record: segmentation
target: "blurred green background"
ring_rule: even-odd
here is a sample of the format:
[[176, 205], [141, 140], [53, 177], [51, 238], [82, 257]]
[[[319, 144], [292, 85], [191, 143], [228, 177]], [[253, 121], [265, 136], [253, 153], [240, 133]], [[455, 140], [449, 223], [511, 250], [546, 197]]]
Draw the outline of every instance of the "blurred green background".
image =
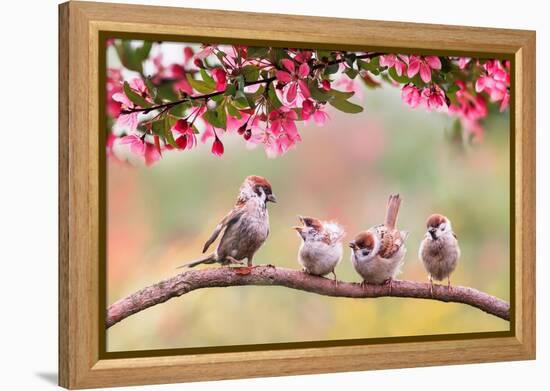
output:
[[[137, 290], [179, 273], [176, 266], [200, 256], [202, 246], [218, 222], [232, 207], [242, 180], [253, 173], [270, 179], [279, 203], [270, 206], [271, 235], [255, 257], [255, 262], [299, 269], [296, 256], [300, 240], [292, 229], [298, 214], [337, 220], [347, 229], [346, 243], [360, 230], [382, 222], [388, 194], [399, 191], [403, 199], [398, 226], [410, 232], [407, 242], [408, 252], [400, 279], [427, 281], [427, 276], [417, 256], [419, 244], [424, 234], [426, 217], [433, 212], [445, 214], [451, 219], [462, 249], [462, 258], [452, 278], [453, 284], [470, 286], [507, 300], [510, 294], [509, 194], [510, 170], [508, 113], [492, 114], [485, 123], [483, 142], [461, 148], [448, 141], [454, 120], [445, 114], [410, 109], [401, 101], [398, 88], [387, 85], [380, 89], [365, 91], [364, 113], [346, 114], [329, 109], [331, 120], [323, 127], [299, 124], [303, 142], [281, 158], [267, 159], [262, 148], [247, 150], [241, 138], [235, 135], [223, 138], [226, 150], [222, 158], [212, 156], [209, 143], [185, 152], [167, 154], [163, 160], [151, 168], [134, 167], [108, 160], [108, 304]], [[465, 305], [414, 299], [385, 298], [371, 299], [331, 298], [281, 287], [232, 287], [198, 290], [132, 316], [107, 330], [107, 351], [119, 351], [401, 336], [509, 330], [509, 323]], [[343, 260], [336, 272], [341, 280], [360, 282], [351, 265], [349, 248], [345, 247]]]

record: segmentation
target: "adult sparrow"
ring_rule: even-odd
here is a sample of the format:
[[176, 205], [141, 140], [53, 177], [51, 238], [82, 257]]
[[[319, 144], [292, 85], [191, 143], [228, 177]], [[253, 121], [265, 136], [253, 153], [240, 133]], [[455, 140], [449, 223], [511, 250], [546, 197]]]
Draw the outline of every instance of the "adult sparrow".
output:
[[426, 224], [427, 228], [427, 232], [420, 245], [419, 252], [419, 257], [422, 261], [426, 270], [429, 273], [430, 289], [433, 294], [433, 279], [440, 281], [447, 278], [447, 285], [450, 289], [451, 284], [450, 279], [450, 275], [455, 270], [461, 252], [458, 243], [457, 237], [453, 232], [450, 220], [446, 217], [440, 214], [432, 214], [427, 220]]
[[335, 269], [341, 260], [343, 251], [341, 241], [345, 233], [343, 229], [339, 224], [328, 221], [322, 221], [315, 218], [298, 216], [302, 226], [292, 227], [296, 230], [302, 241], [298, 254], [298, 260], [304, 271], [312, 275], [323, 276], [332, 273], [336, 283], [336, 278]]
[[348, 244], [352, 250], [351, 260], [354, 267], [357, 272], [363, 279], [362, 286], [366, 283], [373, 284], [380, 284], [389, 283], [391, 288], [391, 284], [394, 277], [399, 273], [406, 251], [405, 242], [408, 232], [404, 231], [400, 231], [396, 229], [397, 218], [401, 201], [399, 194], [389, 196], [384, 224], [380, 224], [358, 234], [353, 241]]
[[254, 255], [267, 239], [269, 232], [269, 217], [267, 207], [268, 202], [276, 203], [276, 198], [272, 191], [271, 185], [265, 178], [258, 176], [248, 176], [241, 185], [239, 195], [233, 208], [219, 223], [212, 234], [203, 247], [204, 254], [223, 230], [224, 232], [216, 250], [212, 254], [179, 267], [194, 267], [200, 264], [206, 264], [219, 263], [223, 265], [234, 264], [243, 264], [242, 260], [246, 258], [248, 267], [251, 267]]

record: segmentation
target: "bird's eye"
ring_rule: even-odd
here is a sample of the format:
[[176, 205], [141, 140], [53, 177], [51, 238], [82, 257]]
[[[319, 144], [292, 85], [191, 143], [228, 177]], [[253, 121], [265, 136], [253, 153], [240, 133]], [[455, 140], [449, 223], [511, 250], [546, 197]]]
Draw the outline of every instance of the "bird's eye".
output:
[[446, 229], [446, 224], [442, 224], [440, 227], [441, 231], [445, 231]]
[[362, 250], [362, 255], [364, 256], [368, 256], [370, 253], [371, 252], [367, 249], [363, 249], [365, 250]]

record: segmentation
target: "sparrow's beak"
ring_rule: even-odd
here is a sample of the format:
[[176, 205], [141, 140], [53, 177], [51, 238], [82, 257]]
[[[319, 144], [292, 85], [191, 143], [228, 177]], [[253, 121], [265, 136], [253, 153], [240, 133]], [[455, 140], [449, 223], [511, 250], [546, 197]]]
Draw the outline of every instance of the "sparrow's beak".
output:
[[354, 243], [356, 242], [351, 241], [353, 242], [349, 242], [349, 244], [348, 244], [350, 248], [352, 248], [354, 251], [357, 247], [358, 246]]
[[428, 232], [430, 235], [433, 241], [434, 240], [436, 239], [436, 229], [434, 228], [430, 228], [429, 227]]
[[269, 194], [266, 199], [268, 199], [266, 200], [274, 203], [277, 203], [277, 200], [274, 194]]
[[302, 239], [306, 239], [304, 237], [303, 227], [298, 226], [294, 226], [294, 227], [291, 228], [295, 230], [296, 230], [298, 234], [299, 234]]

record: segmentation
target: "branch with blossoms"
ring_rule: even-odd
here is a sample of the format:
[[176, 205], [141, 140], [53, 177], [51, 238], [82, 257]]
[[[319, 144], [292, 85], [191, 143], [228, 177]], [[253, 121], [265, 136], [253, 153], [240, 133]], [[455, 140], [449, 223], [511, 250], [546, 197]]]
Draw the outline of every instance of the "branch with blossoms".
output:
[[[445, 112], [457, 118], [463, 129], [475, 138], [480, 138], [483, 131], [482, 122], [489, 114], [491, 106], [504, 110], [508, 107], [510, 82], [508, 61], [360, 52], [241, 46], [237, 45], [203, 45], [196, 54], [190, 46], [182, 49], [181, 61], [167, 65], [162, 57], [162, 43], [142, 42], [140, 46], [125, 40], [112, 40], [107, 43], [114, 48], [122, 65], [121, 69], [109, 68], [107, 77], [108, 153], [114, 157], [116, 145], [127, 146], [132, 154], [144, 159], [147, 166], [155, 163], [168, 151], [186, 151], [205, 143], [211, 143], [211, 152], [218, 157], [224, 154], [224, 137], [239, 137], [250, 147], [262, 146], [269, 157], [281, 156], [301, 142], [300, 122], [313, 122], [321, 127], [330, 119], [328, 107], [350, 114], [363, 112], [359, 99], [365, 86], [376, 89], [384, 83], [400, 88], [403, 101], [410, 107]], [[144, 72], [147, 67], [153, 70], [149, 75]], [[158, 49], [158, 54], [150, 56], [153, 49]]]

